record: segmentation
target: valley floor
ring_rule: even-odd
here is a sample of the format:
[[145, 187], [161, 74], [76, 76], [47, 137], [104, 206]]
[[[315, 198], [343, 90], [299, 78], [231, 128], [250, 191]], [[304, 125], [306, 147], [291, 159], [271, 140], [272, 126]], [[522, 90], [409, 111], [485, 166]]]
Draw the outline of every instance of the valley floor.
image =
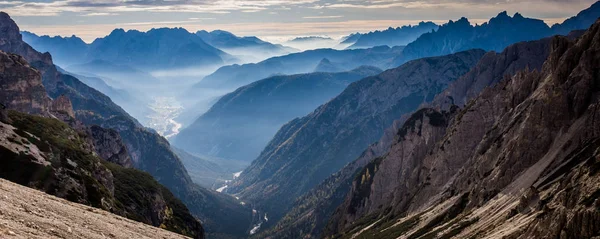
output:
[[115, 215], [102, 210], [70, 202], [5, 180], [0, 178], [0, 238], [87, 238], [91, 239], [98, 238], [187, 238], [180, 235]]

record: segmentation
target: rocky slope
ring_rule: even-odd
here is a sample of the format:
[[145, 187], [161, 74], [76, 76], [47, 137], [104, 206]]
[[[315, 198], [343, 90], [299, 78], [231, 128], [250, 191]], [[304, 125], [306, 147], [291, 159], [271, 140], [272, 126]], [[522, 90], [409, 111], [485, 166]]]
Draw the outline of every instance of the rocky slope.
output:
[[[412, 113], [408, 113], [399, 118], [385, 131], [383, 136], [375, 143], [371, 145], [355, 160], [336, 173], [331, 176], [296, 201], [292, 210], [271, 230], [263, 233], [273, 238], [298, 237], [308, 237], [315, 238], [320, 236], [322, 230], [335, 210], [343, 201], [346, 194], [350, 191], [355, 175], [366, 165], [377, 158], [386, 155], [390, 147], [397, 139], [397, 133]], [[539, 70], [550, 52], [550, 38], [537, 41], [518, 43], [510, 46], [501, 53], [491, 52], [486, 53], [470, 71], [449, 85], [447, 89], [436, 96], [432, 102], [426, 105], [440, 107], [450, 111], [453, 102], [461, 106], [476, 96], [484, 88], [496, 84], [507, 75], [512, 75], [519, 71], [527, 68]]]
[[295, 198], [305, 193], [326, 178], [340, 169], [346, 164], [359, 156], [366, 147], [381, 137], [385, 128], [402, 115], [416, 109], [420, 104], [430, 101], [450, 83], [467, 72], [485, 53], [481, 50], [473, 50], [446, 56], [416, 60], [397, 68], [386, 71], [376, 76], [371, 76], [351, 84], [337, 97], [318, 108], [307, 116], [295, 119], [282, 127], [262, 153], [240, 176], [231, 192], [236, 193], [244, 200], [256, 203], [257, 207], [268, 212], [272, 222], [279, 220], [290, 207]]
[[0, 52], [0, 90], [0, 102], [10, 108], [17, 108], [28, 113], [41, 114], [50, 110], [51, 101], [46, 92], [41, 79], [39, 72], [32, 68], [26, 60], [22, 57], [17, 55]]
[[553, 25], [552, 28], [554, 34], [563, 35], [567, 35], [571, 31], [577, 29], [586, 29], [594, 23], [600, 16], [600, 2], [597, 1], [589, 8], [582, 11], [575, 16], [565, 20], [563, 23]]
[[121, 137], [133, 162], [134, 167], [149, 173], [160, 183], [165, 186], [190, 209], [191, 213], [202, 220], [208, 233], [221, 233], [239, 236], [246, 235], [251, 223], [252, 212], [238, 203], [235, 199], [224, 196], [200, 187], [192, 182], [187, 172], [176, 155], [171, 151], [169, 143], [165, 139], [154, 132], [142, 127], [137, 121], [115, 104], [106, 96], [82, 83], [75, 77], [58, 72], [52, 61], [50, 54], [37, 52], [22, 40], [18, 27], [6, 13], [0, 13], [0, 50], [20, 55], [42, 74], [42, 81], [48, 95], [52, 98], [57, 98], [64, 95], [69, 98], [72, 103], [76, 118], [86, 125], [96, 125], [117, 131]]
[[[353, 181], [352, 190], [331, 221], [326, 234], [334, 237], [353, 238], [405, 237], [410, 238], [465, 238], [476, 237], [499, 238], [591, 238], [600, 236], [600, 227], [595, 222], [599, 216], [598, 170], [600, 163], [600, 130], [597, 125], [599, 106], [600, 52], [600, 22], [596, 22], [582, 37], [575, 41], [562, 37], [552, 38], [551, 52], [540, 71], [526, 69], [506, 78], [492, 88], [486, 89], [460, 111], [446, 117], [446, 124], [431, 123], [438, 117], [428, 117], [414, 123], [406, 122], [407, 130], [398, 132], [398, 140], [391, 148], [388, 155], [371, 163]], [[446, 115], [434, 109], [427, 109], [435, 114]]]
[[349, 49], [366, 48], [385, 45], [392, 47], [395, 46], [404, 46], [414, 41], [420, 36], [425, 33], [431, 32], [433, 30], [437, 30], [438, 26], [432, 22], [420, 22], [419, 24], [412, 26], [411, 25], [394, 28], [389, 28], [385, 30], [379, 31], [375, 31], [363, 34], [357, 39], [355, 41], [352, 45], [348, 47]]
[[255, 159], [273, 137], [282, 125], [293, 119], [307, 114], [319, 106], [342, 92], [350, 83], [368, 76], [377, 74], [382, 71], [373, 67], [361, 67], [351, 71], [338, 73], [314, 73], [284, 76], [275, 76], [252, 83], [224, 96], [207, 112], [201, 116], [192, 124], [180, 132], [173, 141], [175, 145], [189, 152], [226, 159], [240, 160], [248, 163]]
[[228, 181], [232, 179], [234, 174], [242, 170], [245, 166], [245, 164], [239, 162], [205, 158], [192, 154], [180, 149], [173, 147], [173, 151], [181, 160], [188, 172], [192, 180], [203, 187], [206, 188], [215, 190], [221, 187]]
[[[42, 116], [36, 116], [12, 110], [21, 110], [30, 114], [30, 104], [8, 104], [9, 113], [4, 109], [0, 109], [2, 117], [0, 124], [0, 156], [3, 165], [0, 171], [0, 177], [76, 202], [92, 206], [145, 223], [197, 238], [204, 238], [204, 232], [199, 222], [189, 213], [188, 209], [165, 188], [159, 184], [149, 175], [133, 169], [126, 169], [122, 167], [132, 165], [125, 149], [116, 133], [105, 135], [109, 131], [98, 127], [86, 127], [74, 119], [74, 114], [69, 99], [63, 96], [51, 101], [45, 93], [40, 73], [18, 56], [0, 52], [1, 75], [13, 75], [18, 72], [31, 78], [3, 78], [3, 84], [7, 88], [0, 90], [0, 95], [25, 96], [41, 87], [44, 97], [52, 105], [43, 111], [34, 113]], [[18, 65], [8, 59], [20, 59]], [[113, 148], [119, 149], [124, 152], [114, 153]], [[11, 91], [17, 86], [23, 91]], [[123, 165], [110, 164], [110, 160]], [[136, 190], [137, 194], [131, 194], [132, 189]], [[105, 158], [98, 157], [97, 151]], [[66, 122], [74, 126], [72, 129]], [[111, 141], [107, 146], [106, 141]]]
[[0, 199], [0, 238], [82, 238], [88, 238], [99, 239], [108, 237], [113, 238], [186, 238], [187, 237], [131, 220], [91, 207], [67, 201], [44, 193], [37, 190], [21, 186], [0, 178], [0, 192], [3, 196]]
[[583, 11], [577, 16], [567, 20], [562, 24], [558, 24], [550, 28], [542, 20], [523, 17], [521, 14], [517, 13], [512, 17], [505, 12], [499, 14], [482, 25], [472, 26], [466, 18], [462, 18], [457, 21], [452, 21], [439, 27], [437, 31], [424, 34], [412, 43], [408, 44], [401, 55], [395, 59], [392, 66], [396, 66], [410, 60], [419, 58], [449, 54], [460, 51], [477, 48], [487, 50], [501, 51], [506, 47], [514, 43], [524, 41], [535, 40], [551, 36], [557, 33], [562, 34], [568, 34], [570, 31], [588, 28], [600, 15], [600, 4], [595, 4]]

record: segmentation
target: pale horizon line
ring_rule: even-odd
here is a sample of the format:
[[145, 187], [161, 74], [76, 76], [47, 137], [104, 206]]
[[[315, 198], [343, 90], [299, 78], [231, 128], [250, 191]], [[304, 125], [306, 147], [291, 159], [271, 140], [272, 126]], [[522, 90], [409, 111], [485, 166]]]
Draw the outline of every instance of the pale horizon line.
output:
[[[386, 29], [418, 24], [420, 22], [433, 22], [440, 25], [459, 19], [439, 20], [353, 20], [333, 22], [311, 22], [289, 23], [260, 23], [226, 24], [213, 24], [209, 25], [191, 24], [200, 22], [195, 20], [185, 21], [153, 22], [140, 22], [113, 24], [66, 25], [19, 25], [20, 31], [27, 31], [40, 36], [61, 37], [68, 37], [75, 36], [81, 38], [85, 43], [90, 44], [95, 40], [107, 36], [116, 29], [122, 29], [126, 31], [135, 30], [142, 32], [146, 32], [152, 29], [167, 28], [183, 28], [192, 33], [202, 30], [210, 31], [217, 30], [221, 30], [230, 32], [239, 37], [254, 36], [263, 40], [270, 39], [276, 43], [283, 43], [296, 37], [309, 36], [328, 36], [336, 40], [354, 33], [367, 33], [375, 31], [381, 31]], [[569, 17], [562, 18], [541, 18], [549, 27], [557, 23], [561, 23]], [[475, 18], [471, 19], [467, 18], [472, 25], [480, 25], [489, 21], [491, 19]], [[318, 31], [324, 27], [333, 29], [334, 25], [353, 27], [355, 29], [349, 30], [345, 27], [339, 27], [335, 30], [323, 31]], [[304, 25], [309, 25], [316, 26], [312, 32]], [[295, 35], [292, 33], [294, 29], [298, 30]], [[269, 32], [277, 33], [279, 34], [269, 34]], [[147, 25], [149, 27], [139, 27]], [[287, 29], [282, 31], [279, 29]], [[259, 33], [263, 30], [262, 34]]]

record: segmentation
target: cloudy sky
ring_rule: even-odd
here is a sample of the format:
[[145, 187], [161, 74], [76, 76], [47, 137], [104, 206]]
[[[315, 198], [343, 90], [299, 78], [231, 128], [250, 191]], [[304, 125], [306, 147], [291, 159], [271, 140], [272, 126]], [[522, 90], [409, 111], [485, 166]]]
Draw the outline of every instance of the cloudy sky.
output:
[[560, 22], [589, 6], [597, 0], [0, 0], [0, 10], [10, 13], [23, 30], [28, 30], [39, 34], [58, 35], [77, 35], [88, 41], [105, 35], [115, 28], [146, 30], [156, 27], [183, 27], [191, 31], [221, 29], [245, 36], [254, 35], [271, 40], [282, 40], [293, 36], [322, 35], [337, 37], [353, 32], [362, 32], [416, 23], [420, 21], [431, 21], [441, 23], [464, 16], [469, 18], [472, 23], [481, 23], [505, 10], [512, 14], [518, 11], [526, 16], [543, 19], [549, 24]]

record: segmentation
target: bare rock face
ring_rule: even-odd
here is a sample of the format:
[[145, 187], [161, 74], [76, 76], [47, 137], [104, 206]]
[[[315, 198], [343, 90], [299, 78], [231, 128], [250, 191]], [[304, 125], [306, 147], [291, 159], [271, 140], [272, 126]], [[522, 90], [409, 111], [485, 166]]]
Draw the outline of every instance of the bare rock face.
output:
[[72, 104], [69, 98], [63, 95], [52, 101], [52, 105], [51, 110], [56, 113], [59, 114], [63, 114], [67, 117], [71, 118], [75, 118], [75, 114], [73, 108], [72, 109]]
[[50, 65], [52, 61], [49, 53], [41, 54], [24, 42], [22, 40], [22, 36], [16, 23], [11, 19], [9, 15], [3, 12], [0, 12], [0, 35], [2, 36], [0, 39], [0, 50], [6, 52], [17, 54], [25, 58], [29, 63], [40, 61]]
[[117, 131], [109, 129], [105, 129], [101, 127], [97, 126], [91, 126], [90, 129], [92, 138], [93, 138], [96, 153], [102, 158], [110, 162], [129, 168], [133, 166], [133, 163], [121, 138]]
[[7, 122], [9, 121], [8, 114], [7, 114], [5, 105], [4, 105], [0, 103], [0, 121], [3, 122]]
[[[500, 238], [592, 238], [600, 235], [600, 226], [596, 220], [600, 219], [598, 175], [600, 147], [600, 128], [597, 123], [600, 106], [600, 20], [577, 40], [572, 41], [565, 37], [556, 37], [551, 40], [551, 53], [540, 71], [524, 70], [499, 82], [495, 87], [486, 89], [456, 114], [443, 137], [437, 140], [434, 147], [428, 148], [423, 144], [411, 149], [405, 147], [405, 143], [397, 143], [379, 163], [379, 171], [370, 170], [364, 187], [355, 187], [338, 210], [327, 231], [328, 236], [354, 237], [463, 238], [479, 237]], [[410, 141], [427, 139], [429, 134], [424, 134]]]
[[[274, 238], [297, 237], [302, 237], [306, 236], [314, 238], [319, 237], [323, 229], [327, 224], [336, 207], [344, 202], [345, 195], [351, 190], [355, 175], [367, 165], [379, 157], [385, 156], [390, 151], [390, 147], [398, 141], [398, 133], [412, 113], [407, 113], [396, 120], [389, 128], [385, 130], [383, 136], [375, 143], [371, 145], [355, 160], [347, 165], [341, 170], [298, 199], [293, 208], [273, 229], [263, 234]], [[550, 52], [550, 46], [551, 38], [535, 41], [517, 43], [508, 47], [501, 53], [491, 52], [486, 53], [470, 71], [455, 81], [449, 84], [448, 88], [436, 96], [432, 102], [422, 105], [423, 108], [435, 108], [439, 111], [450, 111], [455, 104], [463, 106], [467, 102], [477, 97], [482, 90], [498, 83], [508, 75], [513, 75], [517, 72], [526, 69], [541, 69], [543, 63], [547, 58]], [[382, 201], [380, 205], [387, 203]]]
[[305, 193], [358, 157], [363, 150], [382, 136], [386, 128], [403, 115], [417, 109], [422, 103], [430, 101], [449, 84], [470, 70], [485, 53], [481, 50], [471, 50], [446, 56], [420, 59], [407, 63], [400, 67], [386, 71], [376, 76], [371, 76], [353, 83], [334, 99], [323, 105], [305, 117], [296, 119], [283, 126], [257, 159], [241, 175], [230, 192], [238, 193], [241, 199], [255, 203], [259, 209], [267, 211], [271, 219], [276, 221], [282, 217], [283, 212], [288, 211], [294, 199]]
[[18, 55], [10, 54], [0, 51], [0, 87], [2, 90], [0, 93], [0, 102], [10, 109], [19, 109], [24, 112], [36, 114], [46, 114], [50, 106], [50, 99], [47, 95], [43, 85], [40, 73], [32, 67], [29, 64], [25, 59]]
[[507, 76], [511, 76], [520, 71], [525, 69], [534, 70], [541, 70], [542, 65], [546, 60], [550, 52], [550, 46], [551, 38], [546, 38], [537, 41], [523, 42], [517, 43], [509, 46], [503, 51], [499, 53], [493, 52], [489, 52], [485, 55], [482, 58], [472, 70], [454, 82], [444, 91], [435, 97], [434, 101], [430, 105], [437, 108], [447, 109], [453, 105], [464, 107], [468, 101], [476, 97], [484, 88], [495, 85]]

